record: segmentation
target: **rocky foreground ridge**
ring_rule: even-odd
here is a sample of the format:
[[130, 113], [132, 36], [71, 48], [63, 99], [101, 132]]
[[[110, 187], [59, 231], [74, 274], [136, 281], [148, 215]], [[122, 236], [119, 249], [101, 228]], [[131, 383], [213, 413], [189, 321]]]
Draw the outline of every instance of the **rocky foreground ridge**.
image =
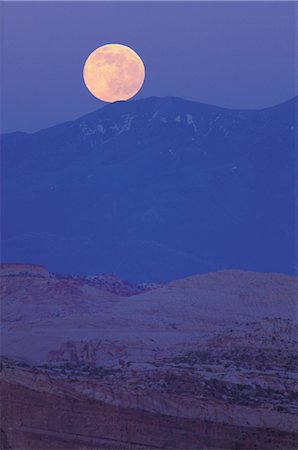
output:
[[297, 445], [297, 278], [285, 275], [234, 271], [225, 271], [190, 277], [161, 286], [135, 285], [124, 282], [111, 275], [96, 277], [61, 277], [48, 273], [42, 266], [22, 265], [3, 265], [1, 280], [2, 344], [1, 352], [2, 448], [7, 449], [190, 449], [295, 449]]

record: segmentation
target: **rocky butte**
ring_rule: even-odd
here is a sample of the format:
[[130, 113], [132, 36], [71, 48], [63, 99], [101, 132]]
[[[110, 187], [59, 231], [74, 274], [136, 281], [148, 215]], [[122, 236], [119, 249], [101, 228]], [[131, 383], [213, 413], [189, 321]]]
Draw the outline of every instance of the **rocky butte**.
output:
[[170, 449], [192, 450], [203, 449], [292, 450], [297, 448], [297, 277], [279, 274], [230, 270], [192, 276], [162, 285], [141, 285], [125, 282], [111, 274], [89, 277], [58, 276], [37, 265], [4, 264], [1, 269], [2, 356], [1, 373], [1, 449], [98, 449], [129, 450]]

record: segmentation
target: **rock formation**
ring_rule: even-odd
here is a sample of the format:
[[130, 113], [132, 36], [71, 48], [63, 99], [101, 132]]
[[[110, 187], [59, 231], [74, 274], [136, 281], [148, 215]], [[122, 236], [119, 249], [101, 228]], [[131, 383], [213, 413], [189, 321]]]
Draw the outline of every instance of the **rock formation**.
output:
[[1, 431], [2, 449], [132, 449], [177, 449], [186, 450], [225, 449], [292, 450], [297, 447], [297, 329], [296, 318], [297, 278], [285, 275], [234, 271], [225, 271], [190, 277], [161, 286], [140, 287], [125, 283], [113, 276], [76, 278], [49, 274], [44, 270], [5, 266], [1, 279], [3, 317], [1, 382], [2, 420]]

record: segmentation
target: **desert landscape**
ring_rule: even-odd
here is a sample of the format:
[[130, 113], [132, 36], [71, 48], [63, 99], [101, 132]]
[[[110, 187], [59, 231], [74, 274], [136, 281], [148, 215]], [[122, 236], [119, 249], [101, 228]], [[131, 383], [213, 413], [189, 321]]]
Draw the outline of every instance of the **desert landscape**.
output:
[[298, 450], [298, 308], [298, 187], [297, 3], [289, 1], [74, 1], [5, 1], [1, 1], [1, 73], [0, 312], [0, 450]]
[[297, 277], [287, 275], [230, 270], [193, 276], [165, 284], [134, 284], [123, 281], [111, 274], [90, 277], [64, 276], [50, 273], [41, 265], [3, 264], [1, 273], [2, 325], [1, 359], [2, 415], [1, 436], [3, 449], [220, 449], [295, 449], [297, 445], [297, 304]]

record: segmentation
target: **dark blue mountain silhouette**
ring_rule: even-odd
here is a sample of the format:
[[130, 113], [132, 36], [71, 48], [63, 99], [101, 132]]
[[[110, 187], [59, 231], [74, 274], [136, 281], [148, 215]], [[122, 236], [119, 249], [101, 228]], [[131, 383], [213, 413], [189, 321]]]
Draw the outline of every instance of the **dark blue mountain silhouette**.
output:
[[297, 98], [276, 106], [262, 110], [230, 110], [171, 97], [114, 103], [79, 119], [32, 134], [14, 133], [2, 135], [2, 260], [9, 262], [38, 262], [57, 272], [86, 274], [111, 271], [132, 280], [149, 281], [169, 280], [192, 274], [227, 268], [293, 273], [297, 271], [296, 223], [297, 171], [296, 138], [297, 134]]

